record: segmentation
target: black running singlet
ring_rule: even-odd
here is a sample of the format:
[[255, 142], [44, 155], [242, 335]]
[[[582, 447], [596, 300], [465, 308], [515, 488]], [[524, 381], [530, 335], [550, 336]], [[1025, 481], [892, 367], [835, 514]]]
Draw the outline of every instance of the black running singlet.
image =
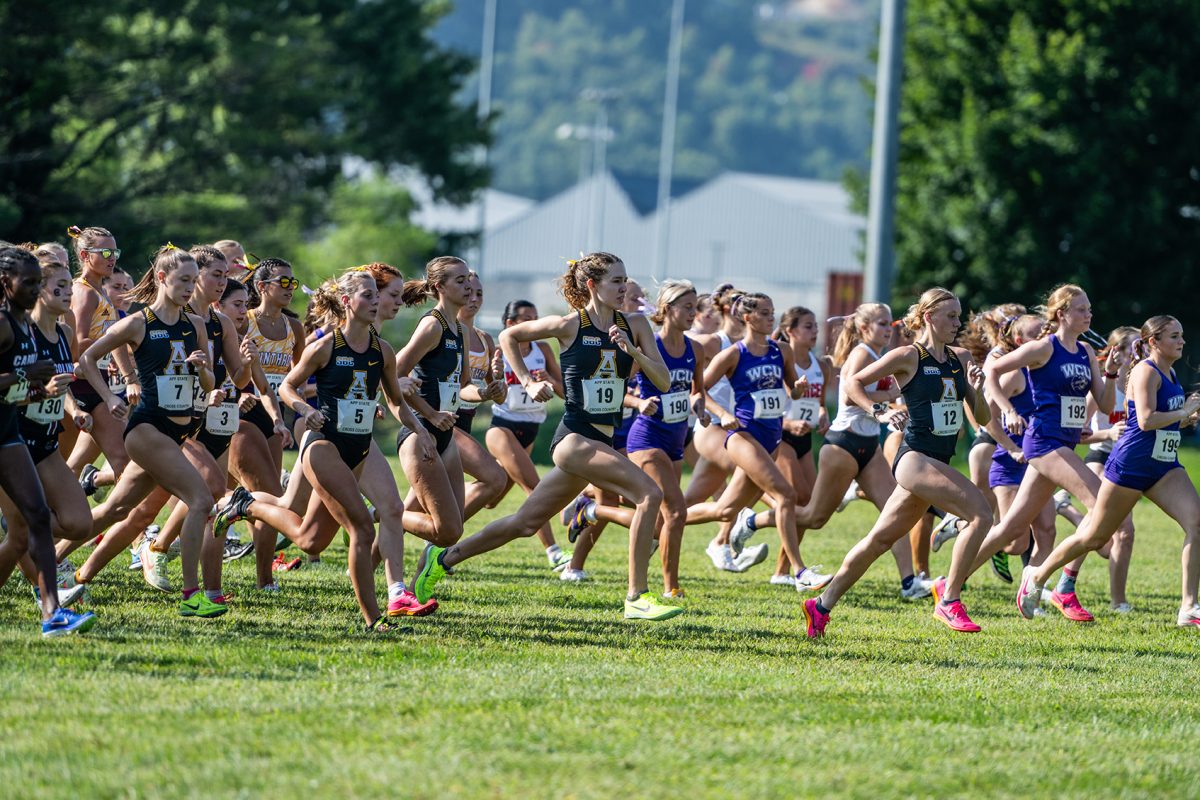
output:
[[909, 449], [947, 461], [953, 455], [964, 416], [963, 401], [966, 396], [968, 384], [964, 367], [951, 349], [946, 347], [946, 362], [939, 362], [919, 343], [915, 345], [919, 356], [917, 369], [910, 381], [901, 390], [907, 406], [909, 421], [904, 434], [904, 443]]
[[[20, 423], [22, 437], [30, 447], [31, 452], [37, 449], [53, 449], [57, 447], [58, 437], [62, 430], [62, 419], [64, 415], [65, 393], [56, 397], [45, 397], [39, 402], [31, 403], [23, 407]], [[71, 374], [74, 370], [69, 338], [62, 326], [56, 323], [57, 342], [51, 343], [35, 324], [31, 326], [37, 349], [37, 360], [53, 360], [55, 374]]]
[[376, 332], [371, 332], [367, 349], [360, 353], [351, 348], [344, 338], [341, 328], [333, 332], [334, 344], [329, 363], [315, 373], [318, 408], [326, 420], [321, 432], [331, 439], [347, 436], [369, 436], [372, 432], [376, 406], [376, 400], [382, 375], [383, 354]]
[[141, 344], [133, 351], [143, 391], [138, 408], [148, 411], [163, 411], [173, 416], [186, 417], [191, 415], [194, 403], [195, 385], [198, 381], [193, 367], [185, 359], [197, 348], [197, 330], [183, 309], [176, 324], [167, 325], [148, 307], [140, 310], [147, 324]]
[[[595, 326], [585, 309], [579, 309], [579, 329], [575, 339], [560, 355], [565, 391], [566, 417], [570, 420], [615, 427], [620, 424], [626, 381], [631, 372], [633, 358], [619, 349], [612, 341], [607, 330], [602, 330]], [[632, 337], [628, 321], [618, 310], [614, 315], [615, 324]]]
[[[23, 324], [7, 309], [0, 309], [7, 319], [13, 334], [13, 341], [11, 347], [0, 355], [0, 374], [13, 373], [18, 369], [27, 368], [38, 360], [38, 350], [32, 331], [34, 324], [28, 320]], [[14, 441], [20, 441], [18, 430], [19, 404], [23, 403], [29, 398], [29, 386], [27, 380], [20, 380], [16, 383], [12, 384], [0, 400], [0, 445], [6, 445]]]
[[443, 315], [435, 309], [423, 316], [435, 318], [441, 324], [441, 340], [438, 345], [423, 356], [414, 367], [412, 374], [423, 382], [418, 393], [435, 410], [457, 412], [460, 404], [459, 394], [464, 358], [464, 340], [461, 324], [456, 320], [452, 330]]

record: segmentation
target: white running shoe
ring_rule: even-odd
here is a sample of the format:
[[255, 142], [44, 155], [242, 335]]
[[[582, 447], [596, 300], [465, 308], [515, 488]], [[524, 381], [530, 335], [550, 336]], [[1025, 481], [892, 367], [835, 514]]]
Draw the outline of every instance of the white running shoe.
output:
[[1067, 508], [1071, 506], [1071, 495], [1064, 489], [1060, 489], [1053, 494], [1053, 496], [1056, 512], [1060, 513]]
[[552, 571], [558, 572], [569, 566], [572, 557], [572, 553], [568, 551], [564, 551], [560, 549], [553, 554], [547, 552], [547, 558]]
[[795, 577], [794, 584], [797, 591], [806, 592], [810, 592], [817, 591], [824, 588], [832, 579], [833, 575], [820, 573], [816, 570], [822, 565], [816, 565], [812, 567], [807, 567], [802, 570], [800, 574]]
[[148, 536], [143, 542], [139, 553], [141, 560], [143, 578], [151, 587], [163, 592], [170, 592], [171, 588], [167, 575], [168, 554], [160, 552], [151, 548], [151, 540]]
[[589, 574], [585, 571], [566, 567], [560, 574], [560, 580], [567, 582], [579, 583], [590, 580]]
[[795, 586], [796, 582], [795, 577], [791, 575], [783, 574], [785, 575], [772, 575], [769, 580], [770, 585], [778, 585]]
[[965, 525], [965, 521], [955, 515], [947, 513], [935, 526], [932, 533], [931, 548], [932, 552], [938, 552], [944, 543], [956, 537]]
[[837, 508], [837, 512], [842, 512], [852, 502], [858, 498], [858, 485], [856, 481], [852, 481]]
[[1186, 609], [1181, 609], [1177, 617], [1177, 626], [1182, 627], [1194, 626], [1195, 627], [1200, 627], [1200, 605], [1194, 605], [1190, 608]]
[[732, 572], [738, 572], [740, 571], [735, 563], [733, 551], [729, 544], [722, 545], [718, 543], [715, 537], [706, 548], [706, 552], [717, 569]]
[[910, 586], [906, 589], [902, 587], [900, 593], [901, 599], [911, 602], [931, 596], [933, 591], [934, 582], [926, 577], [924, 573], [920, 573], [914, 576]]
[[1035, 568], [1032, 566], [1028, 566], [1023, 569], [1018, 591], [1016, 597], [1016, 605], [1020, 614], [1026, 619], [1034, 619], [1040, 604], [1047, 593], [1045, 588], [1035, 584], [1032, 575]]
[[[59, 606], [66, 608], [74, 605], [82, 596], [87, 588], [85, 584], [76, 584], [68, 588], [58, 588], [56, 591]], [[41, 601], [40, 596], [40, 589], [36, 586], [32, 586], [32, 592], [33, 598], [36, 605], [40, 606]]]
[[765, 543], [747, 547], [733, 560], [737, 572], [743, 572], [756, 565], [765, 561], [769, 553], [769, 546]]
[[1114, 613], [1125, 614], [1132, 612], [1133, 608], [1131, 604], [1127, 602], [1123, 602], [1123, 603], [1112, 605], [1111, 609]]
[[744, 508], [738, 513], [730, 534], [730, 543], [735, 553], [740, 555], [748, 541], [753, 537], [755, 530], [750, 527], [749, 521], [756, 515], [752, 508]]

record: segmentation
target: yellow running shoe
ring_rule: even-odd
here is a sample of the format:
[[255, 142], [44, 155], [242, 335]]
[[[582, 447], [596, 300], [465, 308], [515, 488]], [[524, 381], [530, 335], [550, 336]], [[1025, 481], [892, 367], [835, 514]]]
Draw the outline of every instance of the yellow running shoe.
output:
[[684, 611], [683, 607], [661, 604], [657, 602], [652, 594], [648, 591], [643, 593], [635, 600], [626, 599], [625, 604], [624, 617], [628, 619], [663, 620], [676, 616]]

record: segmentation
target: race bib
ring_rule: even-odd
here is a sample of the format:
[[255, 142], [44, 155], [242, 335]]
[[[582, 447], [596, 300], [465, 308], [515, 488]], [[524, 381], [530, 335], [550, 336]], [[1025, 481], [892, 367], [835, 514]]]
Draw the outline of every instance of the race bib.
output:
[[669, 424], [682, 422], [687, 419], [690, 413], [690, 393], [686, 391], [682, 391], [660, 395], [660, 407], [662, 414], [662, 421]]
[[930, 403], [933, 423], [931, 432], [937, 436], [954, 436], [958, 434], [962, 421], [962, 405], [960, 401], [942, 401]]
[[805, 422], [815, 428], [818, 424], [820, 405], [819, 399], [815, 398], [802, 398], [797, 400], [793, 400], [788, 411], [788, 418], [794, 420]]
[[1178, 450], [1181, 438], [1180, 432], [1176, 430], [1164, 430], [1160, 429], [1155, 431], [1155, 438], [1154, 445], [1151, 455], [1154, 460], [1167, 463], [1176, 463], [1178, 459]]
[[111, 369], [113, 362], [112, 354], [110, 353], [97, 360], [96, 365], [101, 372], [106, 372]]
[[29, 387], [28, 381], [24, 380], [19, 380], [18, 382], [10, 386], [4, 398], [4, 402], [11, 404], [22, 403], [28, 399]]
[[237, 403], [223, 403], [215, 406], [208, 406], [205, 412], [205, 428], [211, 434], [221, 436], [232, 436], [238, 431], [240, 416]]
[[189, 375], [158, 375], [156, 379], [156, 383], [159, 407], [164, 410], [174, 412], [189, 411], [193, 409], [195, 376]]
[[375, 408], [375, 400], [353, 399], [338, 399], [338, 412], [337, 431], [341, 433], [363, 435], [372, 433]]
[[584, 407], [586, 412], [598, 414], [609, 414], [617, 412], [621, 408], [624, 392], [624, 381], [617, 378], [594, 378], [581, 381], [584, 392]]
[[775, 419], [783, 417], [786, 394], [782, 388], [756, 390], [750, 394], [754, 405], [753, 415], [754, 419]]
[[51, 398], [45, 398], [40, 402], [25, 406], [23, 410], [25, 416], [33, 422], [46, 425], [54, 423], [62, 419], [64, 415], [64, 405], [65, 395]]
[[534, 410], [544, 406], [544, 403], [536, 401], [531, 397], [524, 387], [519, 384], [513, 384], [508, 387], [507, 404], [512, 410], [529, 411]]
[[1067, 429], [1082, 429], [1086, 421], [1086, 397], [1064, 396], [1061, 398], [1061, 414], [1060, 427]]
[[460, 385], [456, 382], [447, 382], [443, 381], [439, 383], [439, 410], [454, 413], [463, 405], [460, 396]]
[[273, 392], [278, 395], [280, 388], [286, 377], [286, 374], [266, 373], [265, 375], [267, 383]]

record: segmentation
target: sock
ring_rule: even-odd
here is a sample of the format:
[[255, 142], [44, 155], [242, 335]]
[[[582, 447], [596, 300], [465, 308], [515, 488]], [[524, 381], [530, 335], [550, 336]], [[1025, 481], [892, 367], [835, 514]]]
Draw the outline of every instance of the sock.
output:
[[757, 531], [756, 518], [757, 515], [753, 514], [746, 520], [746, 526], [749, 530], [753, 531]]
[[795, 576], [798, 580], [808, 568], [806, 567], [802, 567], [796, 571]]
[[821, 614], [826, 615], [830, 615], [830, 610], [822, 605], [819, 599], [815, 603], [815, 607]]
[[947, 597], [940, 600], [940, 605], [947, 606], [957, 601], [958, 598], [951, 599]]
[[207, 588], [204, 592], [205, 597], [211, 601], [215, 601], [215, 600], [223, 595], [223, 592], [220, 590], [207, 590]]
[[199, 587], [189, 589], [182, 589], [182, 595], [184, 601], [188, 600], [199, 591]]
[[931, 507], [929, 514], [930, 513], [938, 519], [944, 519], [946, 515], [946, 512], [940, 509], [935, 507]]
[[546, 553], [552, 560], [563, 553], [559, 545], [554, 544], [546, 548]]
[[74, 579], [77, 584], [81, 584], [86, 583], [80, 576], [78, 569], [74, 573]]
[[597, 522], [596, 509], [597, 504], [593, 500], [584, 507], [584, 515], [586, 520], [590, 523], [594, 524]]
[[1022, 564], [1024, 568], [1029, 565], [1031, 560], [1034, 544], [1033, 537], [1031, 536], [1029, 545], [1021, 555]]
[[911, 587], [914, 581], [915, 576], [909, 575], [902, 579], [902, 589], [907, 590]]
[[389, 602], [397, 599], [406, 591], [406, 585], [402, 580], [388, 584], [388, 594]]
[[1069, 568], [1064, 568], [1060, 579], [1056, 587], [1055, 591], [1060, 594], [1074, 593], [1075, 589], [1075, 584], [1078, 572], [1074, 571]]

